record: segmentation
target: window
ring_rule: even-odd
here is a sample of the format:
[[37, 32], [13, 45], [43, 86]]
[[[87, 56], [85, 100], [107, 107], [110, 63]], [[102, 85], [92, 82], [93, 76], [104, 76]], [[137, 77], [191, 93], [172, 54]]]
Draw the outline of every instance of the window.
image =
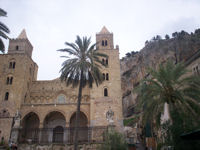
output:
[[107, 46], [107, 40], [105, 40], [105, 46]]
[[104, 88], [104, 97], [107, 97], [108, 96], [108, 92], [107, 88]]
[[108, 59], [106, 59], [106, 65], [108, 65]]
[[103, 72], [103, 80], [105, 80], [105, 74]]
[[9, 77], [7, 77], [6, 85], [7, 84], [8, 86], [9, 82]]
[[104, 46], [104, 40], [102, 40], [102, 46]]
[[104, 65], [105, 64], [105, 60], [103, 58], [102, 60], [102, 64]]
[[9, 98], [9, 92], [6, 92], [5, 95], [5, 100], [8, 100]]
[[17, 44], [16, 49], [17, 50], [19, 50], [19, 46]]
[[9, 85], [7, 84], [12, 84], [13, 80], [13, 77], [7, 77], [6, 84]]
[[15, 69], [15, 63], [16, 65], [15, 61], [11, 61], [9, 64], [9, 68], [11, 69]]
[[66, 96], [62, 94], [60, 94], [57, 98], [57, 103], [66, 103]]
[[200, 75], [200, 66], [198, 64], [194, 66], [193, 69], [193, 73], [196, 75]]
[[110, 74], [106, 73], [106, 80], [109, 80], [109, 75]]

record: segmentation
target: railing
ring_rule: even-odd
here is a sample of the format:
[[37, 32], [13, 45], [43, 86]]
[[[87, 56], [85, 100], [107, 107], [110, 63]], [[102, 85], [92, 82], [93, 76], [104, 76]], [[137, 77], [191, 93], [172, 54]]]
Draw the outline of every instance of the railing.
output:
[[[18, 142], [21, 143], [40, 143], [45, 144], [52, 143], [56, 143], [73, 144], [74, 138], [74, 128], [69, 128], [64, 128], [61, 130], [56, 130], [52, 128], [46, 128], [38, 129], [40, 128], [28, 129], [20, 129], [19, 131], [19, 135]], [[94, 127], [79, 127], [78, 130], [78, 142], [81, 143], [102, 143], [104, 140], [104, 134], [107, 130], [107, 127], [105, 126], [96, 126]]]

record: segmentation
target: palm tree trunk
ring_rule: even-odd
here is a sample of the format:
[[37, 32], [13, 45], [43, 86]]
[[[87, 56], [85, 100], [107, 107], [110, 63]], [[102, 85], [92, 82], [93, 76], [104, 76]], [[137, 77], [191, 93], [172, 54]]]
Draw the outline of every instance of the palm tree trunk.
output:
[[81, 75], [79, 87], [78, 99], [77, 104], [76, 119], [75, 126], [74, 141], [74, 150], [77, 150], [78, 146], [78, 134], [79, 130], [78, 132], [80, 123], [80, 117], [79, 119], [80, 115], [80, 110], [81, 100], [82, 94], [83, 80], [83, 72], [81, 69]]

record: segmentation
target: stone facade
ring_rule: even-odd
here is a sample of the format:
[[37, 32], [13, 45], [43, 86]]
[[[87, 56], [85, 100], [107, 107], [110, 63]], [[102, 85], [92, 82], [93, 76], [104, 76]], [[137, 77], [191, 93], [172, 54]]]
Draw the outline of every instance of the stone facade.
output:
[[[0, 54], [0, 111], [2, 114], [0, 117], [0, 136], [5, 138], [8, 142], [11, 133], [11, 129], [14, 125], [15, 118], [17, 111], [21, 119], [20, 127], [28, 129], [33, 128], [41, 128], [48, 127], [55, 128], [60, 126], [64, 128], [74, 125], [74, 115], [76, 110], [78, 90], [78, 88], [66, 87], [65, 83], [62, 83], [59, 78], [48, 81], [38, 81], [37, 78], [38, 65], [31, 59], [33, 47], [27, 37], [24, 29], [17, 39], [11, 39], [9, 43], [8, 54]], [[96, 39], [98, 43], [97, 48], [100, 52], [107, 54], [110, 58], [101, 61], [108, 64], [106, 67], [102, 66], [101, 69], [105, 76], [105, 81], [99, 86], [94, 85], [92, 89], [87, 87], [83, 89], [81, 109], [83, 126], [108, 126], [108, 121], [106, 118], [106, 113], [110, 107], [114, 113], [113, 119], [114, 121], [114, 125], [120, 130], [123, 125], [122, 122], [123, 119], [122, 114], [122, 104], [121, 85], [120, 70], [119, 51], [118, 46], [114, 50], [113, 43], [113, 34], [111, 33], [104, 27], [101, 32], [96, 35]]]

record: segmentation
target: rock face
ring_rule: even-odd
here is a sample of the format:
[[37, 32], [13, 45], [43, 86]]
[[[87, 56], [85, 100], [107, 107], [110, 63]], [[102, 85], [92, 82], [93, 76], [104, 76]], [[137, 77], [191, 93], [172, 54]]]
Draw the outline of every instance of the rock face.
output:
[[138, 52], [135, 52], [127, 53], [127, 56], [121, 60], [120, 64], [121, 70], [122, 91], [123, 95], [123, 112], [125, 117], [127, 116], [131, 116], [134, 112], [134, 103], [135, 105], [137, 95], [132, 92], [135, 87], [139, 85], [140, 80], [144, 78], [146, 76], [148, 76], [148, 68], [151, 68], [156, 69], [159, 65], [160, 64], [164, 63], [169, 59], [174, 61], [175, 62], [180, 62], [184, 61], [190, 57], [195, 52], [200, 49], [200, 29], [196, 29], [195, 33], [188, 34], [187, 32], [182, 31], [178, 34], [177, 32], [173, 33], [173, 38], [169, 39], [159, 39], [153, 38], [150, 42], [146, 42], [145, 47]]

